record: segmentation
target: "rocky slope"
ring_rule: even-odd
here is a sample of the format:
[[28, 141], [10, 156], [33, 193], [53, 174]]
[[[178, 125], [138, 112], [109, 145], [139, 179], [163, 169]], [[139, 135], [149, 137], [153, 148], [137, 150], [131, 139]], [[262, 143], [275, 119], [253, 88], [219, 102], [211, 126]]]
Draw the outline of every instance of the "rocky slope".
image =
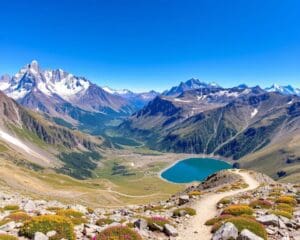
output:
[[[37, 61], [33, 61], [24, 67], [16, 74], [12, 77], [5, 75], [0, 78], [0, 90], [10, 97], [14, 99], [24, 106], [36, 111], [43, 113], [53, 118], [57, 123], [65, 125], [73, 125], [90, 132], [100, 131], [104, 129], [100, 126], [107, 124], [114, 119], [127, 116], [143, 106], [147, 102], [153, 98], [150, 92], [145, 99], [143, 97], [146, 93], [139, 95], [134, 95], [129, 99], [121, 95], [109, 93], [97, 85], [82, 77], [78, 77], [71, 74], [60, 69], [54, 70], [42, 70]], [[95, 122], [99, 123], [99, 128], [95, 129]]]
[[[104, 233], [114, 239], [121, 239], [126, 235], [128, 239], [180, 239], [182, 227], [186, 227], [185, 231], [191, 231], [183, 239], [226, 239], [227, 235], [233, 239], [268, 239], [273, 240], [285, 239], [296, 240], [299, 236], [300, 219], [299, 210], [299, 186], [288, 184], [278, 184], [261, 174], [249, 173], [256, 181], [265, 183], [254, 190], [242, 191], [247, 185], [238, 174], [228, 171], [223, 171], [212, 176], [205, 182], [199, 186], [195, 185], [165, 201], [144, 205], [139, 205], [110, 209], [100, 208], [94, 209], [74, 203], [64, 204], [57, 201], [34, 200], [28, 197], [12, 193], [9, 189], [1, 188], [0, 193], [0, 235], [4, 234], [17, 237], [21, 239], [56, 239], [60, 237], [71, 239], [106, 239], [101, 237]], [[215, 232], [211, 237], [193, 231], [190, 227], [197, 218], [206, 218], [200, 212], [196, 211], [194, 207], [205, 198], [211, 198], [212, 195], [217, 196], [221, 194], [234, 190], [240, 193], [220, 201], [217, 205], [215, 218], [208, 220], [205, 227]], [[249, 221], [250, 225], [241, 225], [241, 221]], [[284, 207], [285, 211], [277, 209]], [[289, 214], [287, 219], [283, 214]], [[60, 229], [61, 224], [66, 227]], [[260, 228], [253, 228], [254, 224]], [[244, 234], [248, 237], [241, 238]], [[292, 200], [288, 204], [287, 199]], [[289, 213], [284, 212], [291, 209]], [[239, 208], [237, 212], [233, 210]], [[247, 210], [247, 215], [243, 212]], [[283, 199], [286, 203], [282, 203]]]
[[[24, 162], [34, 163], [38, 167], [46, 167], [48, 168], [57, 167], [62, 171], [67, 173], [73, 169], [74, 171], [75, 164], [68, 159], [69, 154], [76, 152], [79, 154], [88, 155], [88, 153], [97, 152], [101, 143], [101, 139], [90, 136], [55, 124], [49, 121], [38, 114], [30, 111], [22, 107], [16, 102], [1, 92], [0, 93], [0, 144], [3, 150], [1, 152], [1, 158], [11, 161], [16, 161], [14, 156], [16, 153], [21, 154], [26, 161]], [[82, 171], [87, 167], [83, 163], [92, 161], [82, 159]], [[69, 169], [65, 169], [67, 165]]]
[[[242, 86], [230, 89], [216, 88], [204, 88], [187, 91], [176, 97], [169, 97], [161, 96], [157, 97], [141, 110], [134, 114], [120, 126], [120, 130], [126, 134], [130, 134], [140, 139], [144, 138], [149, 146], [155, 149], [166, 151], [194, 153], [200, 153], [216, 155], [237, 160], [253, 154], [262, 149], [265, 149], [281, 141], [297, 135], [299, 131], [300, 118], [298, 113], [300, 104], [300, 98], [293, 95], [284, 95], [279, 93], [267, 92], [258, 87], [250, 88]], [[275, 167], [271, 174], [273, 175], [281, 169]], [[246, 167], [252, 167], [250, 162]]]

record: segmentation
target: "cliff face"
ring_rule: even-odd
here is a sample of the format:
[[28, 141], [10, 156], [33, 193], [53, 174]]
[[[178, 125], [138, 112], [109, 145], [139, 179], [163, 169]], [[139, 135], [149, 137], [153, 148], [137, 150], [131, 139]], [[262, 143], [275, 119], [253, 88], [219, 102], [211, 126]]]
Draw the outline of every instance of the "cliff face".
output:
[[0, 93], [0, 117], [1, 127], [5, 129], [9, 128], [11, 130], [15, 128], [22, 130], [23, 129], [27, 130], [34, 134], [42, 141], [47, 144], [55, 146], [62, 146], [70, 149], [83, 147], [89, 150], [93, 150], [96, 147], [97, 143], [93, 142], [91, 138], [86, 135], [78, 133], [68, 129], [54, 124], [48, 121], [41, 116], [35, 113], [29, 111], [25, 109], [13, 100], [1, 92]]

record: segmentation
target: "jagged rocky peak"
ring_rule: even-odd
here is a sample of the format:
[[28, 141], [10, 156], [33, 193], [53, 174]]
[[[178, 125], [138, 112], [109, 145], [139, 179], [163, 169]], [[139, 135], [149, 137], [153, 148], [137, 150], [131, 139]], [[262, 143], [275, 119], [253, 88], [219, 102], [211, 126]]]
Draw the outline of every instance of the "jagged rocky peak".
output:
[[28, 66], [29, 69], [35, 72], [39, 72], [39, 65], [37, 60], [32, 60], [32, 61]]
[[168, 96], [177, 96], [181, 94], [186, 91], [198, 89], [208, 88], [211, 89], [217, 88], [221, 88], [219, 85], [213, 82], [214, 83], [207, 83], [195, 78], [192, 78], [184, 82], [182, 82], [177, 86], [172, 87], [170, 90], [167, 90], [163, 92], [163, 95]]
[[300, 89], [298, 88], [294, 88], [293, 86], [289, 85], [282, 86], [278, 84], [273, 84], [272, 86], [265, 88], [266, 91], [271, 92], [276, 92], [287, 95], [296, 95], [300, 96]]

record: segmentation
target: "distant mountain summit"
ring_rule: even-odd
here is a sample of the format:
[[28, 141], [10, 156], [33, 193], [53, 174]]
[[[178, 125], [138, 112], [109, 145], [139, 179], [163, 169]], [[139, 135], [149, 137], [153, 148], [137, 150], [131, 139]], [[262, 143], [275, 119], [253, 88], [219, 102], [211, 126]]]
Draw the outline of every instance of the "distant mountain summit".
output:
[[268, 92], [277, 92], [287, 95], [296, 95], [300, 96], [300, 90], [299, 88], [295, 88], [290, 85], [282, 86], [281, 86], [277, 84], [274, 84], [270, 87], [264, 89]]
[[[121, 93], [117, 94], [112, 92], [107, 91], [83, 77], [76, 76], [61, 69], [51, 70], [42, 70], [37, 61], [34, 60], [22, 68], [12, 77], [5, 75], [0, 78], [0, 90], [10, 97], [14, 99], [24, 106], [29, 108], [46, 114], [56, 119], [62, 119], [74, 125], [80, 126], [85, 128], [87, 124], [94, 126], [96, 121], [101, 125], [113, 118], [130, 115], [152, 99], [145, 99], [137, 104], [133, 104], [131, 99]], [[132, 98], [136, 97], [140, 99], [139, 95], [133, 95]]]
[[163, 95], [168, 96], [174, 96], [179, 95], [186, 91], [197, 89], [206, 88], [219, 88], [220, 86], [215, 83], [207, 83], [203, 82], [198, 79], [195, 79], [193, 78], [186, 81], [187, 82], [182, 82], [177, 86], [172, 87], [170, 90], [167, 90], [163, 92]]

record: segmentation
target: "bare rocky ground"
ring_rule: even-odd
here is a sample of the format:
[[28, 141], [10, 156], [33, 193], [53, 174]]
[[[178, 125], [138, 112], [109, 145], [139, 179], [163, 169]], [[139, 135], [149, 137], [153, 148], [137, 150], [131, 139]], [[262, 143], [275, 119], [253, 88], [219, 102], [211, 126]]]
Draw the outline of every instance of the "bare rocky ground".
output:
[[[264, 228], [268, 239], [300, 240], [300, 206], [299, 185], [279, 184], [264, 175], [252, 172], [248, 173], [260, 184], [258, 188], [250, 191], [242, 191], [249, 186], [238, 173], [237, 175], [232, 171], [223, 171], [213, 175], [201, 184], [195, 184], [189, 187], [184, 191], [173, 196], [168, 200], [146, 205], [136, 205], [113, 209], [101, 208], [91, 209], [86, 206], [66, 204], [56, 201], [35, 200], [10, 191], [4, 188], [0, 189], [0, 240], [3, 233], [14, 236], [18, 239], [33, 239], [40, 240], [55, 239], [56, 229], [51, 229], [36, 231], [32, 237], [20, 236], [20, 231], [25, 223], [37, 216], [59, 215], [67, 209], [80, 214], [68, 216], [73, 222], [76, 239], [95, 239], [96, 235], [104, 230], [113, 226], [125, 226], [132, 229], [141, 235], [143, 239], [180, 239], [180, 232], [183, 226], [186, 232], [194, 230], [189, 223], [195, 222], [196, 216], [202, 217], [195, 207], [197, 203], [208, 196], [218, 196], [227, 192], [241, 192], [220, 201], [215, 207], [215, 217], [225, 216], [224, 211], [233, 206], [247, 206], [252, 209], [250, 213], [232, 213], [232, 217], [250, 218]], [[199, 240], [210, 239], [218, 240], [225, 239], [239, 239], [258, 240], [263, 239], [250, 229], [240, 229], [225, 218], [217, 223], [207, 227], [215, 233], [211, 235], [192, 234], [186, 236], [186, 240], [201, 239]], [[285, 211], [279, 211], [278, 206], [282, 206]], [[292, 209], [288, 216], [285, 212]], [[292, 203], [287, 202], [292, 198]], [[290, 207], [285, 206], [290, 204]]]

